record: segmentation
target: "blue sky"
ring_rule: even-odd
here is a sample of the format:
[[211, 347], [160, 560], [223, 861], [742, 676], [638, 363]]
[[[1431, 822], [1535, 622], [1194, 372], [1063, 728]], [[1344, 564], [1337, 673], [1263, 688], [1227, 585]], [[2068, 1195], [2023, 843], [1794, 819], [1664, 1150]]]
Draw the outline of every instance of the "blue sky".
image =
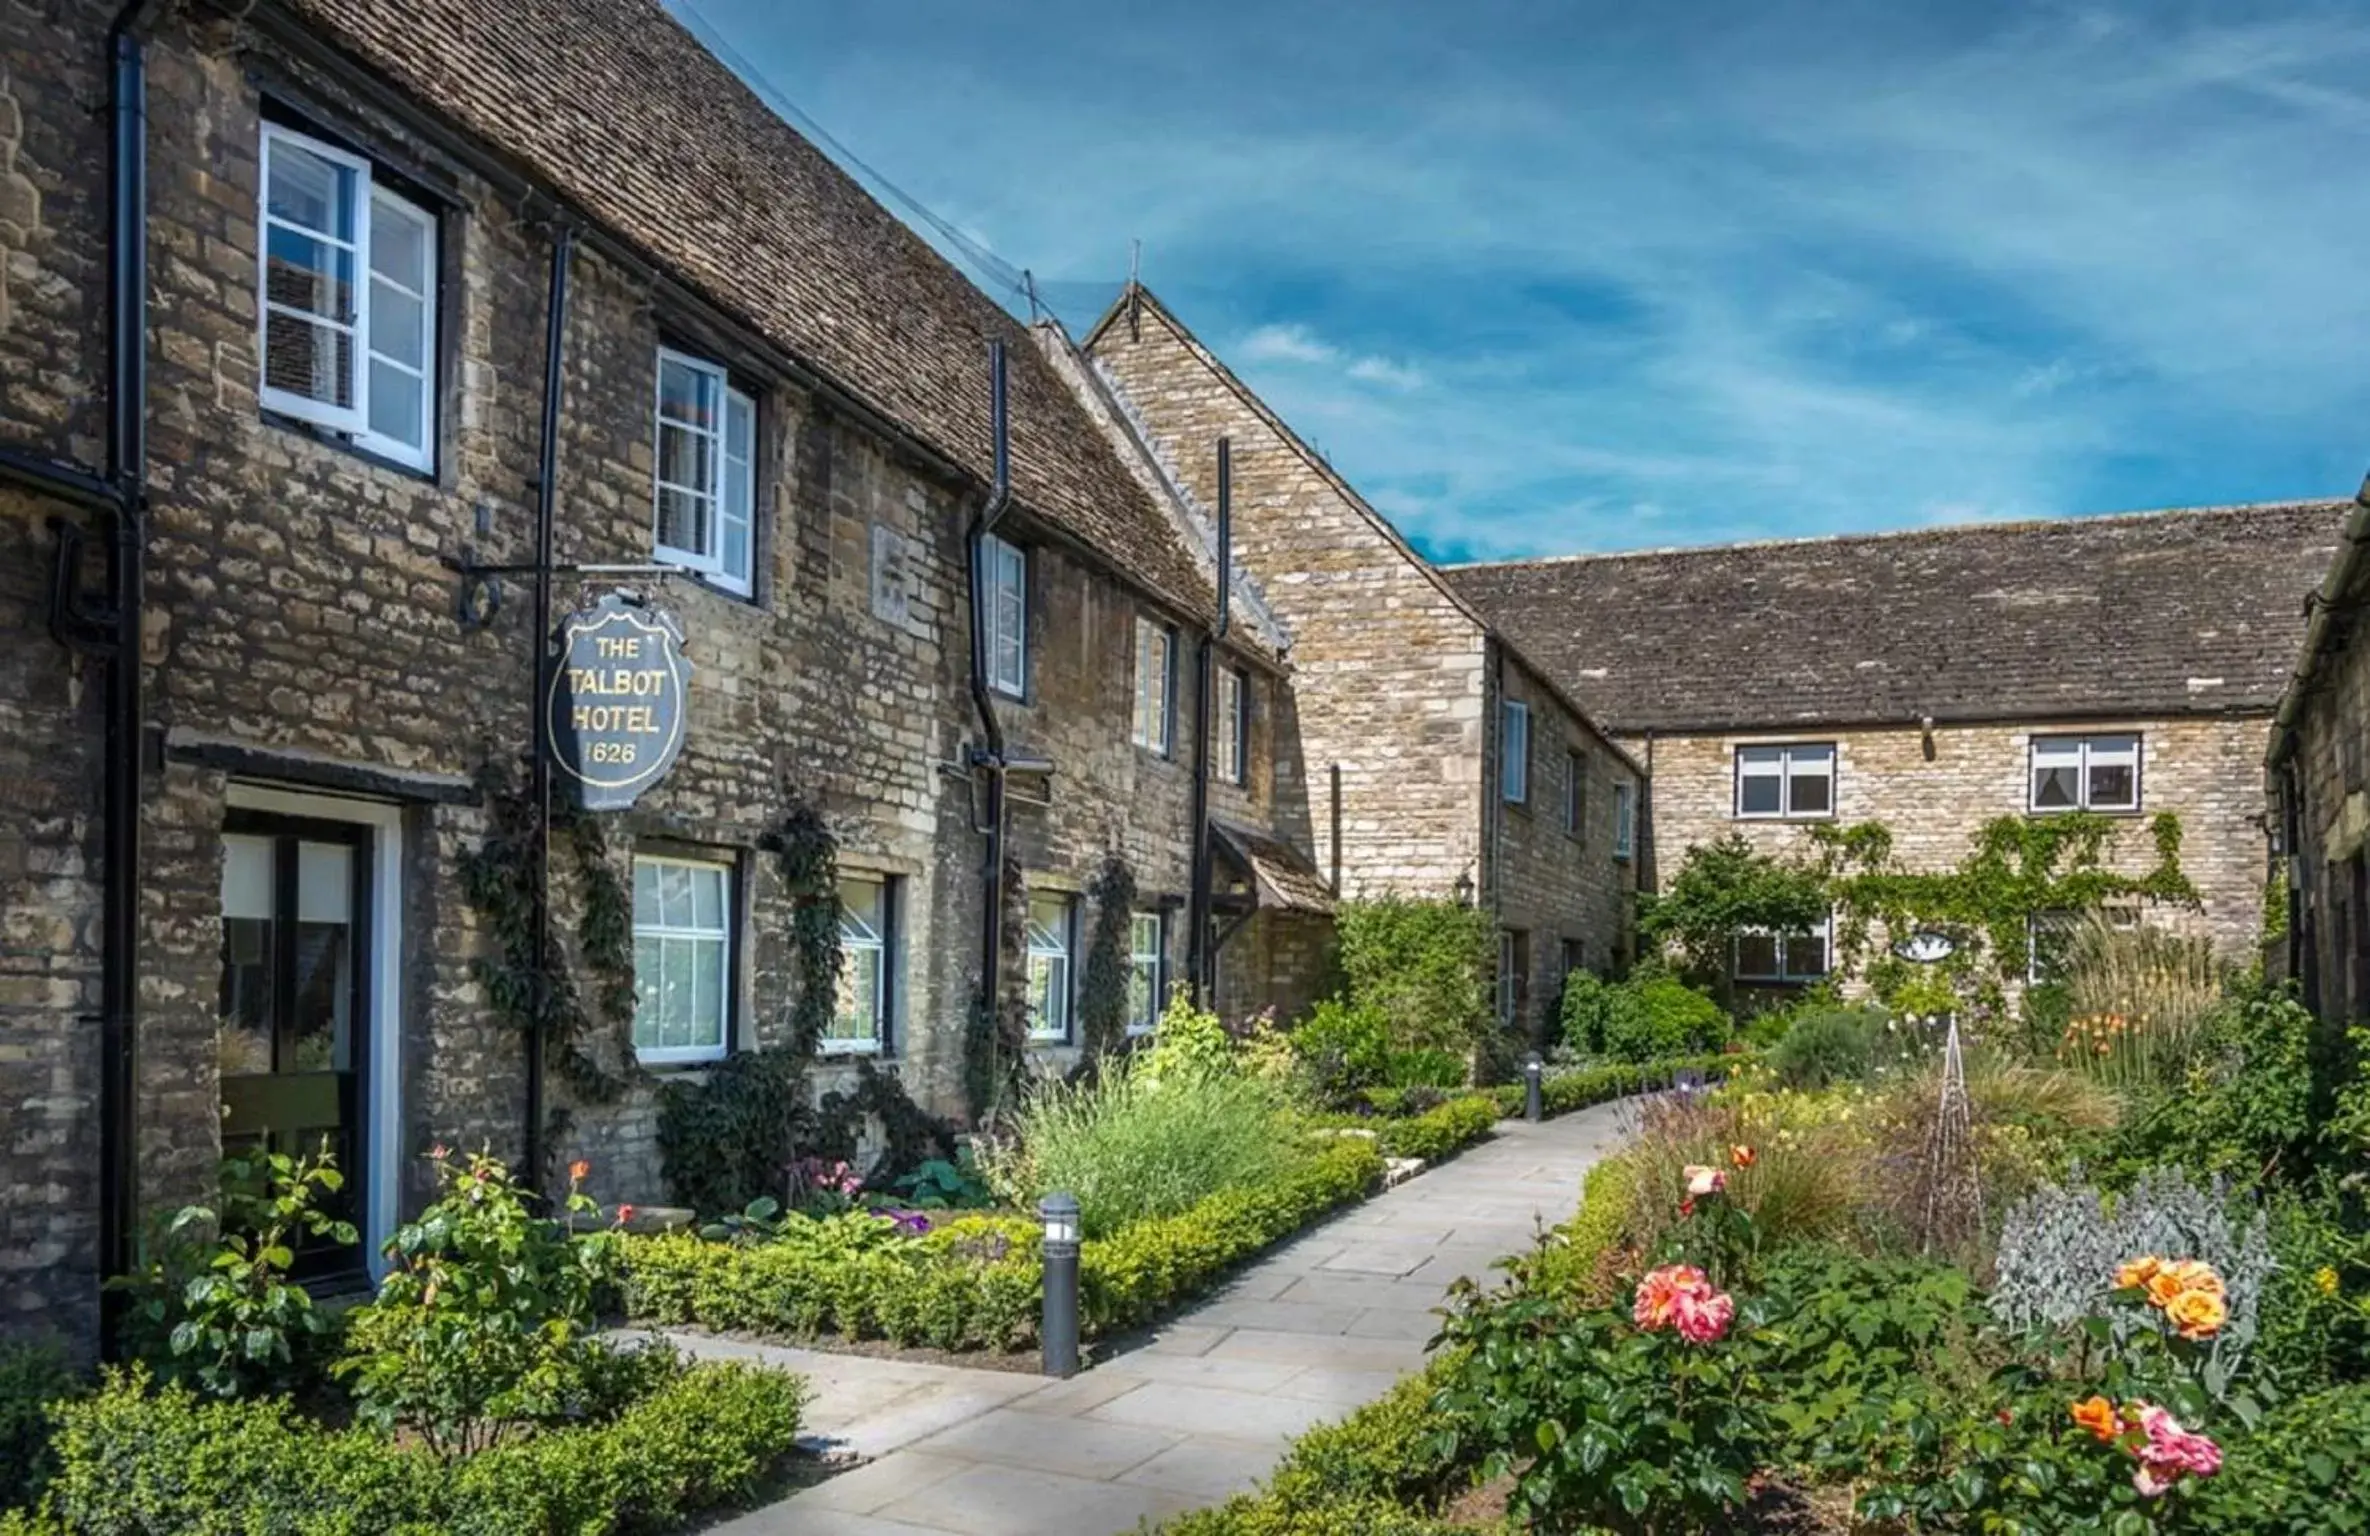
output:
[[847, 148], [1012, 266], [1032, 269], [1050, 305], [1080, 332], [1117, 291], [1140, 239], [1145, 281], [1429, 553], [1467, 560], [1897, 528], [1956, 521], [2349, 494], [2370, 465], [2370, 5], [1702, 0], [1672, 7], [1528, 0], [1202, 0], [1196, 4], [967, 0], [674, 0]]

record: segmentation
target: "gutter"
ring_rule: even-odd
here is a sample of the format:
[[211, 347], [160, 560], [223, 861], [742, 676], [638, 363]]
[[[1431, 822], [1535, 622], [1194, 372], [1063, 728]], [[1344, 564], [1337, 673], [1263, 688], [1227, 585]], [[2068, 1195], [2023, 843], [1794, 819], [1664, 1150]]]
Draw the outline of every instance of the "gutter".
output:
[[1006, 743], [988, 679], [988, 625], [985, 541], [1011, 503], [1006, 346], [1000, 338], [988, 343], [993, 473], [990, 490], [970, 522], [965, 541], [970, 610], [970, 692], [984, 744], [971, 749], [969, 767], [986, 775], [987, 806], [983, 823], [984, 867], [981, 937], [981, 999], [992, 1029], [1000, 1031], [999, 1009], [1004, 916], [1004, 869], [1006, 833]]
[[537, 819], [537, 865], [534, 884], [533, 945], [539, 990], [530, 1016], [526, 1052], [524, 1166], [535, 1189], [546, 1190], [546, 1068], [549, 983], [546, 974], [550, 953], [550, 885], [552, 794], [549, 696], [552, 685], [552, 612], [560, 417], [564, 386], [565, 336], [575, 235], [571, 225], [560, 226], [551, 251], [548, 289], [544, 392], [541, 404], [534, 583], [531, 788]]
[[[148, 0], [126, 0], [105, 33], [108, 62], [108, 368], [105, 464], [100, 473], [15, 450], [0, 450], [0, 479], [106, 518], [107, 593], [96, 601], [81, 585], [86, 529], [62, 517], [49, 519], [58, 540], [53, 566], [49, 631], [69, 651], [104, 662], [104, 755], [102, 788], [101, 998], [99, 1018], [99, 1157], [98, 1264], [101, 1278], [132, 1272], [138, 1219], [136, 1094], [140, 889], [140, 819], [144, 774], [141, 652], [146, 542], [147, 246], [145, 45], [137, 30]], [[118, 1353], [123, 1293], [100, 1288], [100, 1350], [111, 1359]]]

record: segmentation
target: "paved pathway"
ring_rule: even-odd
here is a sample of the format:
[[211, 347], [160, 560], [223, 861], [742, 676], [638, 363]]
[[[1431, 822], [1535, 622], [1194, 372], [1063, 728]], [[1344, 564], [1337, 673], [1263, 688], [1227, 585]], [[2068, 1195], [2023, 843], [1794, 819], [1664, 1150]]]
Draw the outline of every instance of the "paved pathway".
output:
[[809, 1375], [818, 1391], [808, 1424], [824, 1449], [879, 1459], [714, 1529], [735, 1536], [1108, 1536], [1245, 1490], [1274, 1466], [1291, 1437], [1375, 1397], [1420, 1363], [1444, 1286], [1459, 1275], [1487, 1275], [1491, 1260], [1529, 1245], [1537, 1218], [1559, 1222], [1575, 1208], [1581, 1175], [1622, 1137], [1623, 1107], [1606, 1105], [1533, 1127], [1515, 1121], [1455, 1159], [1297, 1236], [1244, 1269], [1229, 1284], [1131, 1349], [1068, 1381], [685, 1338], [698, 1353], [759, 1356]]

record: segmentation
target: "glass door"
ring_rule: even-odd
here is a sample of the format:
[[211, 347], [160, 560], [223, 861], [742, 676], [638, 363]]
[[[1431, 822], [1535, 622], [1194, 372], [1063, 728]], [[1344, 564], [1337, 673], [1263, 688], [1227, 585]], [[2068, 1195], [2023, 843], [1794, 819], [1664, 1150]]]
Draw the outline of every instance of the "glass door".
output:
[[[363, 1129], [368, 1027], [370, 829], [364, 826], [286, 818], [233, 810], [226, 821], [221, 903], [223, 930], [218, 1039], [225, 1153], [259, 1147], [294, 1156], [329, 1151], [346, 1182], [326, 1203], [334, 1216], [359, 1224], [361, 1193], [368, 1186]], [[320, 1275], [361, 1267], [363, 1255], [355, 1245], [338, 1245], [312, 1238], [299, 1257], [298, 1273]]]

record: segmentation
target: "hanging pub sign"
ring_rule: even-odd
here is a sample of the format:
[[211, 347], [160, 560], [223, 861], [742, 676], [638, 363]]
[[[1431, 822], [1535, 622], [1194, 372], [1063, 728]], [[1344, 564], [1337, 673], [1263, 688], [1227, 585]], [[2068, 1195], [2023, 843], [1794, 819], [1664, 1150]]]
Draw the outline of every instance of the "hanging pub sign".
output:
[[673, 617], [615, 592], [590, 609], [572, 614], [561, 627], [548, 705], [548, 736], [555, 769], [585, 811], [626, 810], [672, 767], [682, 747], [687, 725], [687, 691], [691, 668], [682, 653], [683, 635]]

